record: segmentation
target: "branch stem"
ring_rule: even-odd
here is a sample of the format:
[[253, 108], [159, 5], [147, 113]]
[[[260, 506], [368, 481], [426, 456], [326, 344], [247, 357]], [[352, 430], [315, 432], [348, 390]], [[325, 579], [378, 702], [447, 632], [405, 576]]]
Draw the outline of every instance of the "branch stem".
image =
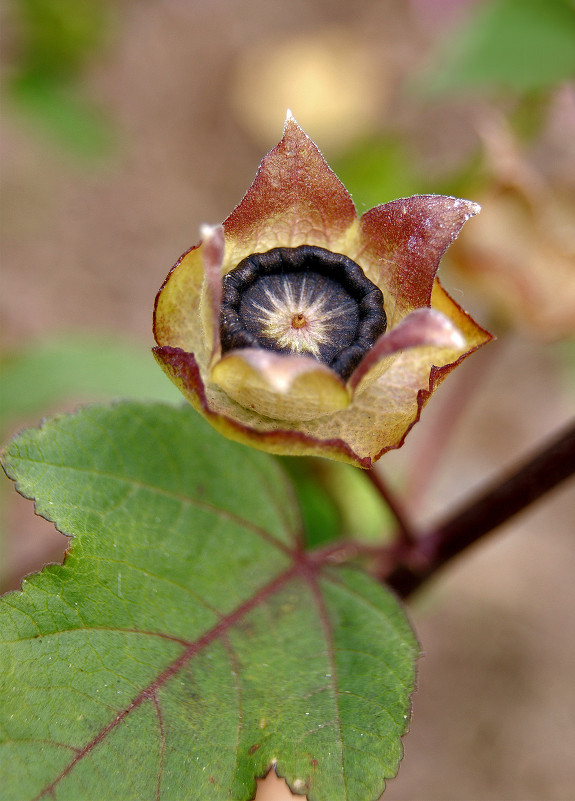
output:
[[401, 597], [406, 598], [419, 588], [421, 584], [444, 565], [482, 537], [495, 529], [575, 473], [575, 423], [565, 429], [544, 449], [506, 479], [483, 492], [462, 509], [432, 531], [418, 540], [407, 558], [386, 577], [386, 581]]

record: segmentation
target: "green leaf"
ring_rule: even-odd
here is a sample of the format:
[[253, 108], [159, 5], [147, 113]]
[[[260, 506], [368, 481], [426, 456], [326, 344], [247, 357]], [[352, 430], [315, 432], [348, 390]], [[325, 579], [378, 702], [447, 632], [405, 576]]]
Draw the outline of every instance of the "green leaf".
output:
[[395, 596], [356, 568], [329, 564], [302, 548], [300, 522], [292, 487], [274, 458], [223, 439], [191, 410], [154, 404], [123, 403], [109, 407], [94, 406], [23, 433], [5, 451], [3, 464], [23, 495], [36, 498], [37, 511], [74, 539], [63, 566], [49, 566], [0, 601], [0, 779], [5, 801], [50, 797], [62, 801], [161, 799], [246, 800], [254, 796], [255, 780], [273, 764], [293, 788], [314, 801], [375, 801], [383, 790], [385, 778], [395, 774], [401, 755], [400, 737], [406, 728], [418, 646]]
[[492, 0], [492, 2], [476, 4], [474, 12], [462, 29], [451, 32], [445, 44], [438, 68], [429, 81], [430, 89], [437, 91], [446, 91], [471, 87], [486, 87], [524, 92], [546, 89], [575, 75], [575, 9], [572, 0]]
[[[10, 431], [67, 402], [101, 401], [119, 397], [127, 398], [163, 400], [181, 403], [181, 396], [174, 386], [159, 370], [150, 352], [119, 337], [100, 336], [71, 332], [66, 336], [49, 337], [41, 341], [26, 345], [16, 351], [0, 357], [0, 434]], [[0, 580], [4, 578], [9, 562], [2, 557], [5, 534], [4, 513], [8, 484], [2, 477], [0, 481]]]

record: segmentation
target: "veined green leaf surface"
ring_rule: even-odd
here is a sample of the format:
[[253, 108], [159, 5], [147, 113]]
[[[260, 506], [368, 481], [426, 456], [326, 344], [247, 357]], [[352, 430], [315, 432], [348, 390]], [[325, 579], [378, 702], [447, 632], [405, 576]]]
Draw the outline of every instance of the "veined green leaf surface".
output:
[[23, 433], [4, 452], [4, 465], [23, 495], [35, 498], [37, 511], [74, 539], [63, 566], [47, 567], [0, 601], [0, 784], [5, 801], [43, 798], [74, 801], [166, 799], [251, 799], [256, 781], [273, 764], [294, 790], [318, 801], [376, 800], [387, 778], [395, 774], [401, 754], [400, 738], [406, 728], [418, 646], [395, 596], [357, 569], [332, 564], [302, 547], [300, 523], [290, 484], [273, 458], [223, 439], [190, 410], [156, 404], [124, 403], [86, 408]]

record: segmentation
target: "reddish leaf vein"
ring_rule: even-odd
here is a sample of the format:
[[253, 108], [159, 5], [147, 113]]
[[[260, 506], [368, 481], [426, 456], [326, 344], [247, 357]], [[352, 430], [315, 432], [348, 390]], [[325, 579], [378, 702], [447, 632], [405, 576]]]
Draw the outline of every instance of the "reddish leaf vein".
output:
[[[196, 640], [153, 681], [136, 695], [128, 707], [123, 710], [88, 743], [83, 747], [63, 770], [33, 800], [37, 801], [47, 795], [52, 795], [56, 786], [68, 775], [81, 760], [95, 749], [125, 718], [145, 701], [150, 700], [155, 704], [159, 722], [162, 741], [164, 736], [161, 712], [157, 700], [157, 692], [165, 683], [182, 669], [196, 654], [223, 635], [228, 630], [236, 624], [248, 613], [280, 589], [292, 578], [303, 570], [309, 580], [310, 569], [301, 562], [294, 562], [290, 567], [270, 581], [229, 614], [222, 617], [216, 625]], [[157, 794], [159, 789], [165, 742], [162, 742], [161, 758]]]

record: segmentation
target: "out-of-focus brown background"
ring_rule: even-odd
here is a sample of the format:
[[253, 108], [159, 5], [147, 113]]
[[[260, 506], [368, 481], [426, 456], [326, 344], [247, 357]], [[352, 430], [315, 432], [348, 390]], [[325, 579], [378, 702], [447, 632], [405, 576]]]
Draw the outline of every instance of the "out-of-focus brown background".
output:
[[[412, 518], [423, 527], [533, 450], [573, 415], [575, 308], [573, 201], [575, 194], [575, 106], [569, 45], [575, 29], [568, 2], [516, 2], [476, 3], [452, 0], [271, 2], [256, 0], [125, 0], [121, 2], [11, 1], [1, 9], [3, 85], [2, 137], [1, 342], [5, 372], [4, 438], [53, 411], [120, 391], [131, 363], [145, 364], [146, 377], [132, 383], [153, 397], [172, 392], [149, 358], [153, 298], [173, 262], [198, 238], [199, 224], [220, 222], [243, 196], [264, 153], [278, 141], [288, 106], [351, 190], [360, 211], [398, 195], [435, 191], [461, 194], [483, 202], [485, 224], [473, 219], [441, 273], [454, 297], [497, 333], [499, 340], [471, 359], [440, 388], [404, 448], [381, 459], [380, 470], [400, 492], [410, 493]], [[575, 789], [575, 495], [570, 481], [447, 569], [409, 608], [423, 650], [411, 732], [404, 741], [406, 755], [397, 779], [389, 783], [386, 800], [568, 801]], [[21, 577], [62, 554], [64, 538], [33, 514], [31, 504], [16, 497], [3, 481], [2, 588], [18, 588]], [[268, 782], [257, 797], [280, 800], [286, 791], [283, 783]], [[110, 364], [102, 353], [102, 338], [110, 340]]]

